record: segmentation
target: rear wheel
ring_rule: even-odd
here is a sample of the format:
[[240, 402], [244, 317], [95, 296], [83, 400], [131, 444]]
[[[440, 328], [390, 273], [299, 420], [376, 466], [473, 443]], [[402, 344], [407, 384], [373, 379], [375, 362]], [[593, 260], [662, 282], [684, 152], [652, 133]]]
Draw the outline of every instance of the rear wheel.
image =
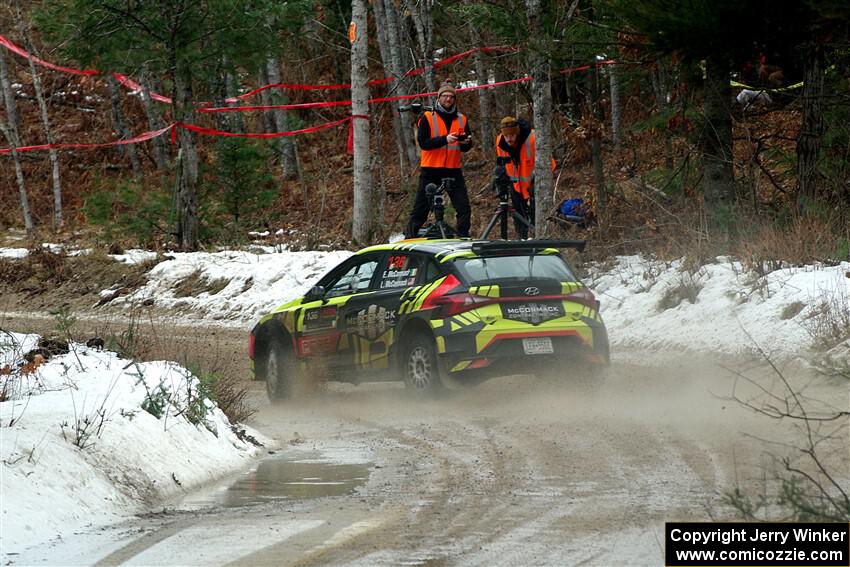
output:
[[442, 384], [434, 339], [420, 332], [412, 335], [406, 340], [402, 358], [402, 371], [405, 384], [409, 389], [421, 394], [434, 394], [442, 389]]

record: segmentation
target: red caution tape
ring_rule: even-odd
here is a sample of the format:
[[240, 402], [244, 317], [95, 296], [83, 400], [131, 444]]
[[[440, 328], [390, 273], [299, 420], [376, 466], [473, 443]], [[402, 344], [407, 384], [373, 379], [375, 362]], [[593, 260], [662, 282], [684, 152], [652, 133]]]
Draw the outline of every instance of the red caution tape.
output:
[[[350, 84], [333, 84], [317, 85], [290, 83], [276, 83], [263, 86], [252, 90], [237, 97], [227, 98], [226, 102], [232, 104], [249, 98], [259, 93], [272, 88], [309, 91], [314, 90], [335, 90], [350, 89]], [[469, 56], [480, 51], [486, 53], [508, 51], [517, 51], [517, 47], [507, 46], [489, 46], [472, 49], [444, 59], [434, 64], [431, 68], [438, 68]], [[37, 57], [32, 56], [34, 62], [44, 67], [67, 73], [88, 76], [104, 74], [97, 70], [80, 70], [56, 65], [45, 61]], [[30, 56], [28, 52], [13, 43], [4, 36], [0, 35], [0, 45], [25, 58]], [[113, 77], [130, 90], [141, 91], [141, 86], [125, 75], [118, 73], [112, 73]], [[173, 99], [151, 91], [150, 95], [153, 100], [171, 104]], [[378, 85], [396, 81], [396, 77], [385, 78], [369, 81], [368, 85]], [[420, 75], [427, 69], [419, 68], [404, 73], [401, 78]], [[279, 108], [290, 108], [287, 106], [278, 106], [268, 107], [254, 106], [245, 109], [255, 110]], [[197, 106], [212, 106], [211, 102], [196, 103]], [[323, 104], [327, 106], [337, 106], [334, 104]], [[308, 108], [312, 106], [302, 106], [299, 108]]]
[[[568, 68], [560, 70], [560, 74], [569, 74], [577, 71], [581, 71], [589, 69], [594, 65], [589, 64], [573, 68]], [[594, 66], [599, 67], [603, 65], [615, 64], [615, 60], [608, 59], [596, 62]]]
[[[112, 76], [120, 83], [131, 90], [141, 92], [142, 90], [142, 86], [123, 74], [117, 73], [112, 73]], [[154, 92], [150, 92], [151, 99], [166, 103], [171, 104], [172, 99]]]
[[[70, 149], [92, 149], [131, 144], [142, 142], [155, 138], [162, 135], [168, 131], [173, 129], [174, 125], [172, 124], [161, 129], [144, 133], [135, 137], [127, 139], [104, 143], [88, 144], [49, 144], [26, 146], [14, 148], [18, 152], [51, 149], [57, 149], [61, 150]], [[0, 155], [5, 154], [12, 154], [12, 148], [5, 149], [0, 149]]]
[[71, 74], [87, 76], [97, 75], [101, 73], [96, 70], [79, 70], [52, 64], [32, 55], [9, 40], [4, 36], [0, 35], [0, 45], [17, 54], [25, 58], [32, 57], [33, 62], [45, 67], [62, 72]]
[[175, 124], [175, 127], [186, 129], [200, 134], [229, 137], [261, 138], [274, 138], [291, 136], [315, 132], [343, 124], [353, 118], [350, 116], [343, 119], [311, 127], [285, 132], [263, 133], [235, 133], [214, 129], [201, 127], [196, 125], [179, 122]]
[[354, 135], [353, 133], [354, 119], [369, 119], [369, 115], [352, 115], [349, 117], [350, 119], [347, 144], [347, 151], [349, 155], [353, 155], [353, 143]]
[[[275, 105], [199, 108], [196, 112], [207, 113], [240, 112], [266, 110], [301, 110], [320, 107], [350, 106], [351, 100], [332, 101]], [[373, 98], [368, 100], [370, 104], [437, 96], [435, 91], [415, 94]], [[493, 88], [516, 83], [531, 81], [532, 77], [524, 77], [498, 82], [459, 88], [457, 92], [462, 92], [486, 88]]]

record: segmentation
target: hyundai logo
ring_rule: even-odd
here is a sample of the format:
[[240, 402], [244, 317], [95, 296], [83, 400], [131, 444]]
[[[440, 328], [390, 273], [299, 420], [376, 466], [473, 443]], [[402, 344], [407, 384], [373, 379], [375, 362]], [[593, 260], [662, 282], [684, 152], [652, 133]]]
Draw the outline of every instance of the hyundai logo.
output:
[[524, 289], [524, 293], [527, 295], [531, 296], [535, 296], [540, 294], [540, 289], [536, 287], [531, 286]]

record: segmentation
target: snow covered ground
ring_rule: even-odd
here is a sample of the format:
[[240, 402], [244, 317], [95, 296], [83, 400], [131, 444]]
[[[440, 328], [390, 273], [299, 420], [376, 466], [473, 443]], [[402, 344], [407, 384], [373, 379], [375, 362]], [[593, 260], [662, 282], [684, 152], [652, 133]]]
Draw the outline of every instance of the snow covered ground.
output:
[[133, 513], [164, 498], [246, 466], [261, 448], [247, 438], [246, 434], [261, 442], [269, 442], [253, 431], [231, 425], [222, 412], [209, 401], [200, 397], [198, 380], [185, 369], [172, 362], [133, 363], [114, 354], [71, 342], [69, 352], [20, 367], [23, 355], [36, 347], [39, 338], [0, 330], [0, 378], [6, 401], [0, 403], [0, 474], [1, 502], [0, 533], [2, 555], [46, 540], [67, 537], [84, 526], [106, 524]]
[[[0, 382], [8, 399], [0, 404], [0, 559], [5, 565], [7, 552], [58, 537], [66, 538], [84, 526], [106, 524], [141, 510], [154, 501], [245, 467], [259, 450], [234, 428], [217, 408], [206, 402], [187, 411], [198, 391], [197, 379], [172, 362], [135, 363], [79, 344], [71, 344], [70, 352], [23, 367], [22, 356], [33, 349], [39, 338], [0, 330]], [[837, 322], [850, 320], [850, 264], [786, 268], [759, 278], [744, 272], [740, 264], [724, 257], [691, 273], [678, 262], [658, 262], [632, 256], [615, 258], [612, 266], [592, 268], [587, 282], [600, 298], [615, 357], [620, 352], [687, 350], [742, 354], [759, 348], [776, 357], [805, 357], [816, 341]], [[280, 252], [264, 249], [255, 252], [173, 253], [149, 272], [147, 285], [115, 300], [111, 304], [153, 301], [157, 307], [176, 311], [188, 320], [204, 319], [247, 329], [265, 310], [303, 294], [321, 275], [351, 252]], [[206, 291], [181, 297], [175, 288], [191, 277]], [[830, 351], [836, 357], [850, 357], [850, 341], [847, 337]], [[115, 259], [133, 263], [150, 257], [148, 253], [130, 252]], [[0, 249], [0, 257], [20, 257], [26, 252]], [[247, 434], [269, 443], [249, 429]]]

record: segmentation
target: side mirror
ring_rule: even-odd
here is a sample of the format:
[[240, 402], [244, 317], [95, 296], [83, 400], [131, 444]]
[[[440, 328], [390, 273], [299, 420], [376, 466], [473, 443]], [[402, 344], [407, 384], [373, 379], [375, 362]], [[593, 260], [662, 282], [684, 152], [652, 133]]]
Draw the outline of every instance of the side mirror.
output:
[[306, 301], [312, 301], [317, 300], [323, 298], [326, 292], [325, 287], [318, 285], [314, 286], [305, 294], [304, 299]]

